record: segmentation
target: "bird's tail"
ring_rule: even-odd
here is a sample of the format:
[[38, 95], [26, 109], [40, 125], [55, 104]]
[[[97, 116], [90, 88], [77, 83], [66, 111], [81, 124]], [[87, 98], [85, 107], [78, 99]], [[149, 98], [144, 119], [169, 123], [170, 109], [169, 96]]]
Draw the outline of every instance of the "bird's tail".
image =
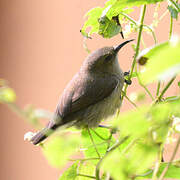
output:
[[45, 128], [38, 132], [32, 137], [30, 141], [35, 145], [39, 144], [41, 142], [44, 140], [50, 135], [54, 132], [54, 130], [46, 127]]

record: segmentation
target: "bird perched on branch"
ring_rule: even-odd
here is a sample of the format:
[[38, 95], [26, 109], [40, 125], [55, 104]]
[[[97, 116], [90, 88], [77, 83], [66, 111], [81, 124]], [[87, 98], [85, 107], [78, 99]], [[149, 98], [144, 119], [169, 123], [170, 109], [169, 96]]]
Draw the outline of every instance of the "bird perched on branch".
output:
[[119, 51], [123, 46], [132, 41], [133, 40], [128, 40], [119, 45], [115, 47], [105, 47], [97, 50], [92, 53], [86, 58], [81, 67], [79, 71], [73, 78], [69, 83], [65, 89], [60, 99], [53, 117], [49, 122], [45, 128], [35, 134], [30, 140], [34, 145], [38, 144], [45, 139], [51, 134], [58, 128], [64, 126], [68, 127], [72, 126], [76, 126], [77, 128], [88, 127], [88, 128], [95, 127], [99, 125], [100, 121], [114, 115], [119, 108], [121, 104], [121, 93], [124, 82], [124, 74], [119, 65], [117, 55]]

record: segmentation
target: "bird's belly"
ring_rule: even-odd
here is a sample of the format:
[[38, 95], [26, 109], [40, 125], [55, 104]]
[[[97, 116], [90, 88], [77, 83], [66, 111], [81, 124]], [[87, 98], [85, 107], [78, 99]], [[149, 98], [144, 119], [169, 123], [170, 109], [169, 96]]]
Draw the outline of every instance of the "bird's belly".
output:
[[95, 104], [90, 106], [78, 115], [79, 118], [75, 120], [75, 124], [74, 125], [79, 128], [80, 127], [85, 126], [92, 127], [96, 127], [99, 125], [100, 121], [108, 119], [114, 115], [115, 115], [118, 109], [120, 108], [121, 104], [121, 95], [122, 85], [119, 85], [112, 93], [111, 95], [99, 102]]

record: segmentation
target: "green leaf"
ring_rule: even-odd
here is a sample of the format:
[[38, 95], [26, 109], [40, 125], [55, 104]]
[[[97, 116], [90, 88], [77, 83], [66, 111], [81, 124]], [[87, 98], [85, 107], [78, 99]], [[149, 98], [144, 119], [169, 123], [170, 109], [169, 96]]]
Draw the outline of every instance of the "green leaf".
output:
[[[87, 37], [93, 33], [97, 33], [105, 38], [110, 38], [116, 35], [120, 32], [121, 32], [121, 25], [119, 24], [115, 21], [113, 19], [114, 16], [118, 16], [119, 14], [123, 12], [123, 13], [128, 14], [132, 12], [133, 10], [131, 7], [137, 6], [145, 4], [150, 4], [160, 2], [164, 0], [162, 0], [116, 0], [110, 0], [106, 2], [104, 7], [103, 8], [97, 7], [93, 9], [92, 9], [85, 15], [88, 16], [88, 20], [85, 23], [81, 31], [83, 35], [86, 34]], [[123, 24], [123, 16], [120, 16], [118, 17], [121, 24]], [[87, 28], [87, 27], [91, 27], [91, 29], [88, 34], [88, 35], [85, 33]]]
[[79, 161], [78, 163], [78, 161], [76, 162], [70, 167], [65, 171], [59, 179], [60, 180], [75, 180], [77, 176], [77, 170]]
[[[93, 130], [90, 130], [90, 132], [95, 143], [98, 151], [100, 155], [104, 155], [106, 153], [107, 147], [107, 142], [106, 142], [110, 135], [109, 129], [105, 128], [98, 128], [94, 129], [101, 137], [95, 134]], [[86, 158], [94, 158], [98, 157], [95, 149], [92, 143], [91, 139], [87, 130], [85, 129], [81, 131], [82, 139], [82, 146], [83, 152]], [[111, 141], [114, 142], [114, 140]]]
[[16, 95], [13, 89], [12, 89], [8, 87], [4, 87], [0, 88], [0, 102], [3, 103], [12, 103], [16, 101]]
[[142, 136], [147, 133], [150, 125], [150, 123], [146, 118], [146, 113], [148, 112], [148, 108], [147, 107], [143, 107], [140, 109], [135, 111], [131, 111], [127, 113], [121, 114], [118, 118], [114, 120], [114, 126], [119, 128], [122, 135], [125, 136], [129, 135], [133, 135], [133, 137], [138, 137]]
[[[98, 7], [91, 10], [85, 15], [88, 16], [88, 20], [85, 23], [81, 31], [82, 34], [88, 37], [92, 34], [95, 33], [97, 33], [105, 38], [110, 38], [116, 35], [121, 32], [121, 25], [114, 20], [113, 21], [113, 17], [119, 15], [120, 10], [121, 11], [125, 13], [129, 13], [133, 11], [132, 9], [124, 9], [126, 10], [119, 9], [118, 13], [115, 13], [115, 11], [113, 11], [110, 13], [108, 13], [109, 9], [111, 9], [111, 5], [107, 5], [103, 8]], [[90, 29], [89, 33], [86, 33], [86, 29], [91, 26], [91, 31]], [[118, 19], [121, 20], [124, 18], [122, 17]]]
[[128, 180], [135, 175], [141, 173], [143, 173], [146, 169], [151, 167], [153, 163], [157, 156], [158, 150], [158, 146], [156, 145], [140, 143], [134, 144], [126, 153], [120, 152], [119, 152], [116, 150], [114, 151], [104, 159], [102, 163], [102, 167], [105, 171], [110, 173], [113, 178], [114, 176], [115, 180], [117, 177], [122, 180]]
[[111, 5], [111, 7], [107, 14], [108, 17], [110, 17], [118, 15], [123, 9], [128, 7], [128, 8], [136, 6], [138, 6], [146, 4], [151, 4], [163, 1], [164, 0], [137, 0], [139, 1], [135, 0], [112, 0], [109, 2], [108, 0], [108, 4], [107, 2], [106, 7], [107, 5]]
[[73, 165], [66, 170], [59, 179], [60, 180], [89, 180], [89, 177], [81, 176], [79, 175], [95, 176], [95, 172], [96, 166], [92, 164], [92, 163], [88, 161], [85, 162], [81, 161], [83, 162], [76, 161]]
[[62, 167], [67, 161], [70, 156], [76, 152], [76, 150], [80, 143], [80, 137], [73, 134], [73, 137], [72, 135], [68, 135], [68, 137], [57, 137], [57, 136], [53, 138], [49, 141], [44, 144], [43, 149], [42, 148], [43, 153], [51, 165], [52, 165], [59, 168], [60, 167]]
[[143, 51], [138, 59], [138, 61], [143, 57], [149, 58], [146, 64], [145, 69], [140, 73], [140, 77], [143, 82], [144, 83], [148, 83], [157, 80], [165, 80], [174, 76], [178, 73], [180, 72], [180, 50], [179, 52], [180, 47], [180, 43], [177, 38], [174, 41], [168, 42], [163, 43], [152, 48], [147, 49]]
[[91, 29], [89, 33], [87, 34], [91, 35], [93, 33], [98, 33], [99, 28], [99, 24], [98, 20], [101, 15], [103, 11], [103, 8], [97, 7], [93, 9], [92, 9], [88, 12], [87, 13], [85, 16], [88, 16], [88, 20], [84, 23], [83, 29], [82, 27], [81, 31], [84, 35], [85, 34], [86, 28], [91, 27]]
[[[165, 174], [165, 178], [178, 178], [179, 180], [180, 176], [180, 167], [174, 165], [170, 165], [170, 167], [168, 169], [167, 173]], [[167, 165], [167, 163], [163, 163], [160, 167], [159, 169], [158, 176], [160, 176], [160, 175], [164, 169]]]
[[[78, 170], [78, 174], [88, 175], [91, 176], [95, 176], [95, 172], [96, 166], [92, 163], [88, 161], [89, 162], [85, 161], [87, 162], [81, 162], [79, 167]], [[91, 178], [81, 176], [77, 176], [76, 180], [88, 180]]]
[[98, 34], [102, 35], [105, 38], [110, 38], [116, 35], [121, 32], [121, 26], [117, 25], [117, 24], [114, 20], [110, 20], [107, 16], [104, 16], [100, 18], [99, 21], [99, 29]]
[[[142, 107], [136, 110], [128, 112], [125, 113], [120, 115], [115, 121], [114, 119], [114, 126], [119, 128], [120, 131], [122, 136], [131, 136], [135, 138], [141, 138], [146, 139], [147, 137], [148, 141], [150, 141], [158, 143], [164, 142], [166, 138], [168, 130], [169, 125], [169, 121], [168, 116], [169, 118], [170, 113], [174, 113], [178, 110], [175, 108], [179, 106], [177, 105], [173, 105], [171, 104], [173, 103], [168, 103], [164, 104], [162, 103], [154, 106], [150, 108], [151, 107]], [[151, 133], [151, 137], [150, 139], [150, 135]], [[173, 109], [172, 110], [172, 105], [173, 107]]]

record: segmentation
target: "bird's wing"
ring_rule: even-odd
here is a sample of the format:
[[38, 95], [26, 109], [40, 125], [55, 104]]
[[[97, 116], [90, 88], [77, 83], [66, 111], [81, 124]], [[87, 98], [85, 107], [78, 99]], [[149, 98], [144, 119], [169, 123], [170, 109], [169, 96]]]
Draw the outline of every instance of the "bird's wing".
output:
[[58, 114], [63, 118], [64, 118], [72, 113], [76, 112], [96, 103], [102, 100], [110, 95], [117, 86], [118, 85], [118, 81], [117, 77], [109, 75], [105, 75], [94, 78], [89, 76], [87, 78], [83, 77], [83, 79], [78, 73], [68, 85], [63, 94], [57, 107]]
[[43, 130], [39, 131], [36, 135], [32, 137], [31, 142], [32, 140], [33, 144], [37, 144], [48, 137], [56, 128], [67, 123], [70, 123], [71, 120], [65, 121], [66, 117], [67, 117], [73, 113], [83, 109], [100, 101], [109, 96], [117, 86], [118, 84], [118, 79], [114, 76], [104, 76], [93, 78], [88, 76], [88, 78], [81, 76], [78, 73], [71, 81], [65, 89], [60, 99], [60, 101], [57, 107], [56, 112], [54, 117]]

